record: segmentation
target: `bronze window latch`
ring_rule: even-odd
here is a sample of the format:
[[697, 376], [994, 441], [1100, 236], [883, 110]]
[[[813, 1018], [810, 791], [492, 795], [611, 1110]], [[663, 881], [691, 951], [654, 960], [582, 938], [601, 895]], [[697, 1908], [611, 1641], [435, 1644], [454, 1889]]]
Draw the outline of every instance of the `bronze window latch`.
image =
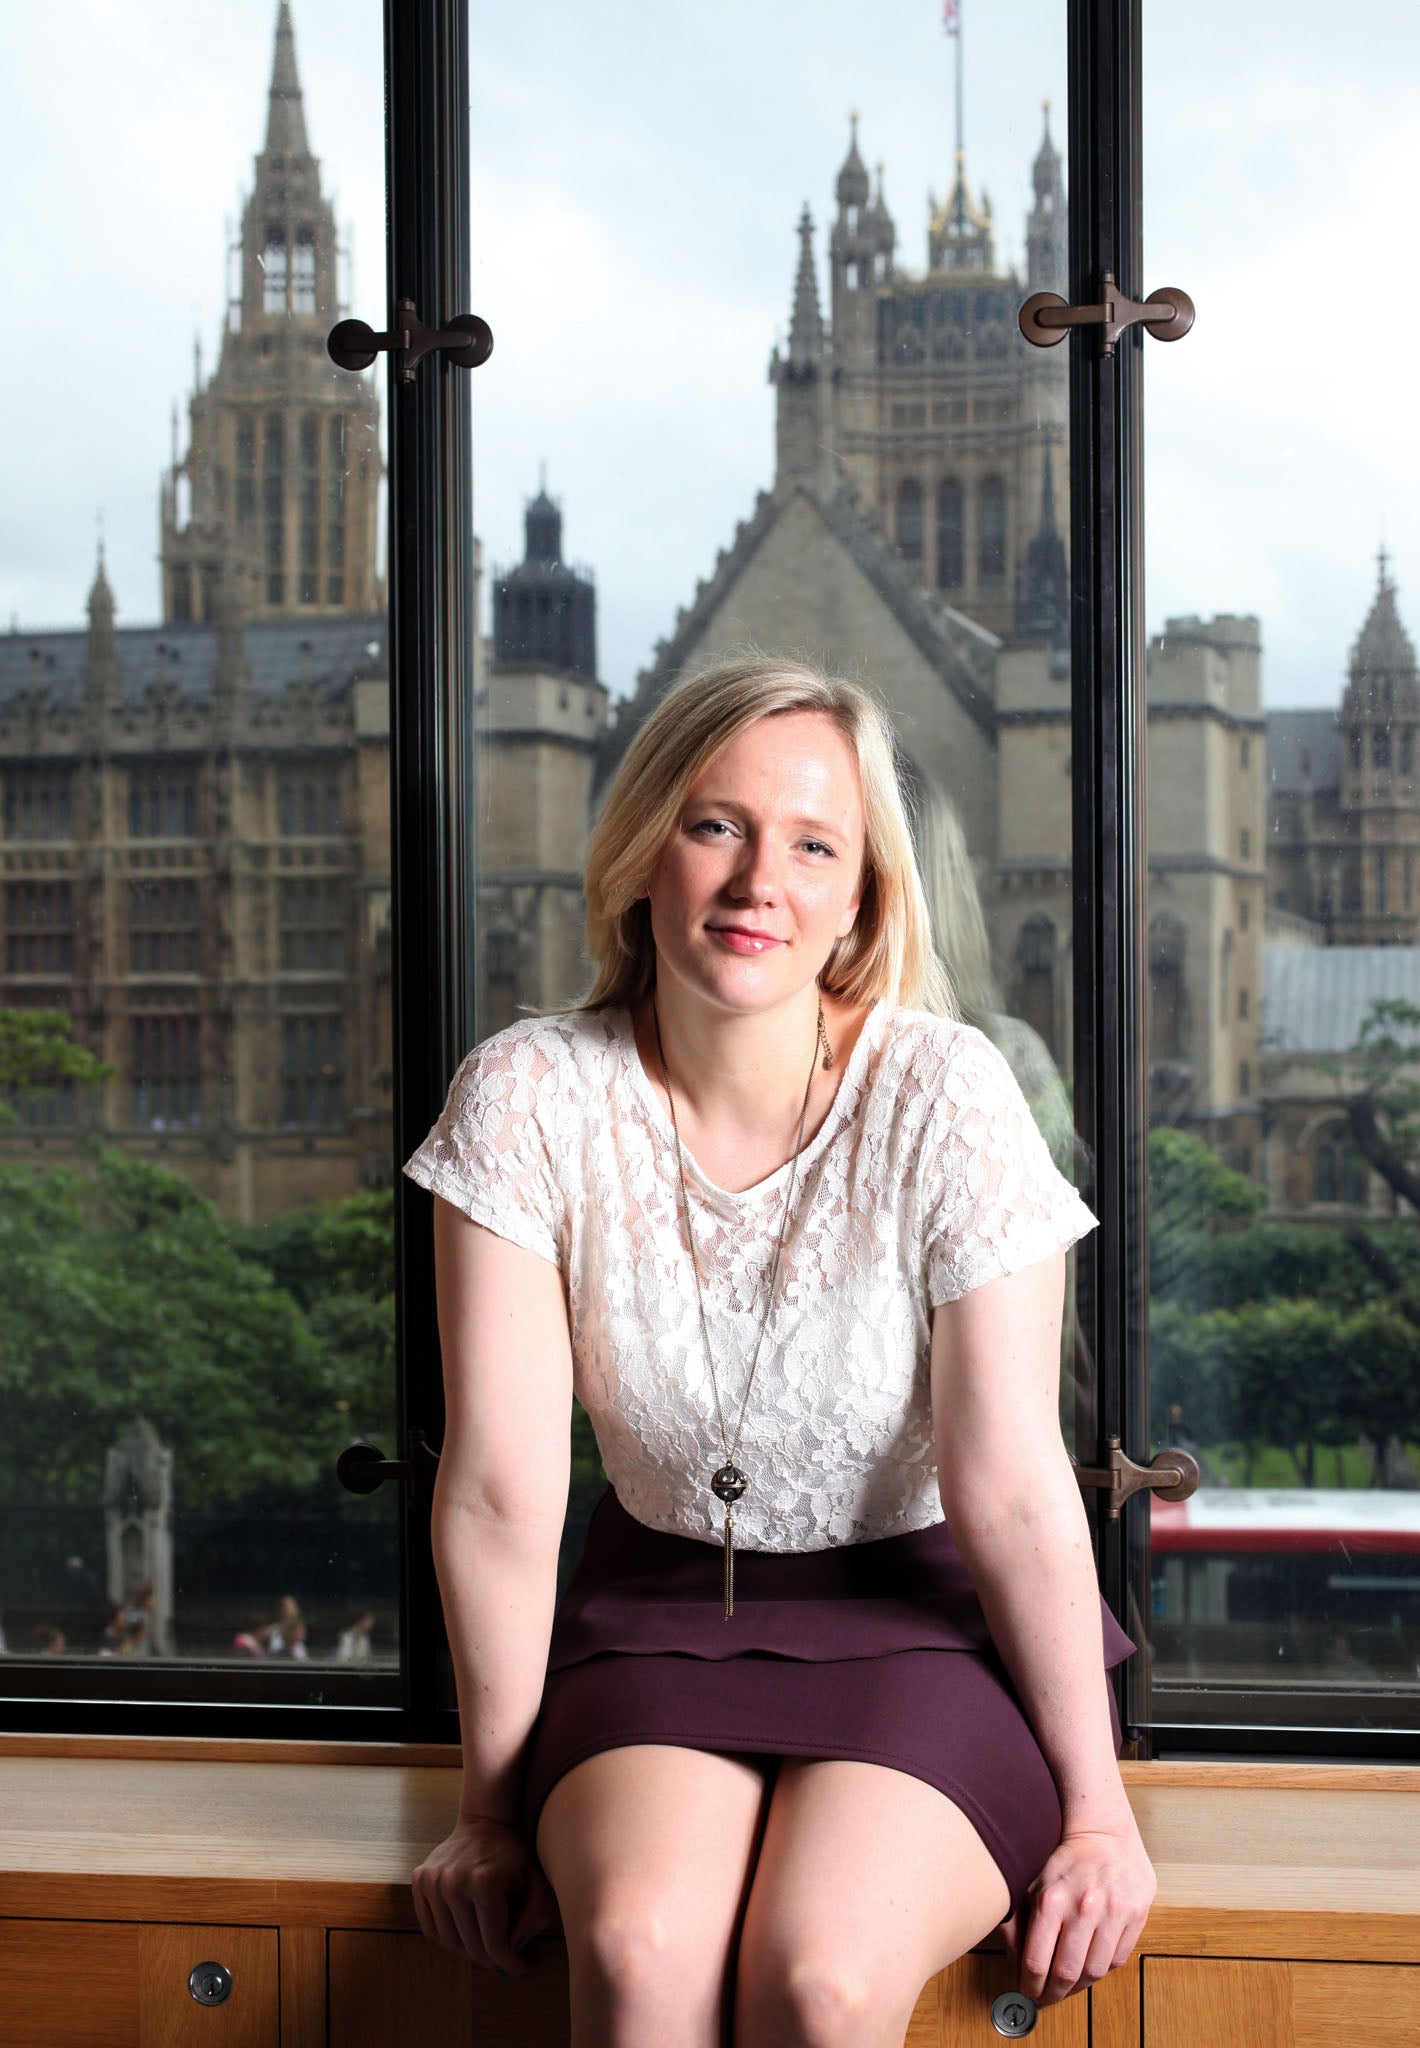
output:
[[1157, 339], [1172, 342], [1184, 337], [1194, 324], [1195, 308], [1190, 296], [1179, 288], [1165, 287], [1151, 293], [1144, 302], [1136, 302], [1119, 290], [1113, 273], [1104, 272], [1102, 304], [1072, 306], [1057, 293], [1036, 292], [1023, 303], [1018, 314], [1019, 328], [1026, 341], [1039, 348], [1058, 346], [1071, 326], [1098, 325], [1102, 327], [1102, 355], [1111, 356], [1121, 333], [1139, 323]]
[[1123, 1502], [1137, 1491], [1150, 1490], [1166, 1501], [1180, 1501], [1190, 1496], [1200, 1483], [1200, 1468], [1194, 1456], [1178, 1448], [1160, 1449], [1147, 1467], [1137, 1464], [1124, 1453], [1118, 1436], [1106, 1438], [1107, 1459], [1103, 1467], [1082, 1467], [1071, 1457], [1079, 1487], [1097, 1488], [1106, 1493], [1105, 1509], [1108, 1519], [1117, 1520]]
[[443, 331], [433, 331], [422, 323], [411, 300], [400, 300], [396, 309], [397, 324], [390, 330], [379, 334], [358, 318], [340, 321], [327, 336], [327, 352], [338, 367], [355, 373], [368, 367], [381, 349], [403, 353], [400, 381], [412, 382], [417, 363], [434, 350], [444, 350], [456, 367], [477, 368], [491, 356], [494, 338], [487, 323], [475, 315], [455, 315]]

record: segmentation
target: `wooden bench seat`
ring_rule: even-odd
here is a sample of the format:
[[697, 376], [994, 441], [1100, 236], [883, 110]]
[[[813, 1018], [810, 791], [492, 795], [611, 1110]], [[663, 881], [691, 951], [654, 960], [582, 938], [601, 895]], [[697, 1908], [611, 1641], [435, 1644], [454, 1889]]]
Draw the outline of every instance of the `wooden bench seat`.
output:
[[[82, 2043], [84, 2048], [184, 2048], [189, 2039], [222, 2048], [440, 2048], [448, 2042], [551, 2048], [566, 2041], [566, 1956], [556, 1939], [537, 1944], [534, 1979], [507, 1984], [437, 1948], [417, 1932], [408, 1873], [450, 1825], [458, 1799], [457, 1752], [448, 1748], [13, 1736], [0, 1739], [0, 2048]], [[1091, 1993], [1042, 2012], [1036, 2041], [1094, 2048], [1324, 2048], [1337, 2043], [1414, 2048], [1420, 2028], [1420, 1767], [1125, 1764], [1123, 1773], [1161, 1885], [1138, 1955]], [[911, 2048], [999, 2042], [989, 2020], [990, 1998], [1013, 1983], [1006, 1958], [982, 1950], [925, 1987], [906, 2040]], [[227, 1960], [234, 1990], [222, 2007], [199, 2006], [186, 1982], [194, 1963]], [[82, 2031], [70, 2005], [86, 1985]]]

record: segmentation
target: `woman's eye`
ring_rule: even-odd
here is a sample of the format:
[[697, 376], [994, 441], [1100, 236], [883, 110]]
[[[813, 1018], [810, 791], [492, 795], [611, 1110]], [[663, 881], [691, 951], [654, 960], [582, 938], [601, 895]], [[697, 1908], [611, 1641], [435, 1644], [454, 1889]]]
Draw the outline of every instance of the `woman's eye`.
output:
[[707, 832], [712, 835], [717, 835], [721, 832], [729, 829], [725, 821], [713, 818], [701, 819], [690, 828], [695, 832]]
[[805, 841], [805, 845], [815, 851], [834, 858], [833, 849], [823, 842], [813, 841]]

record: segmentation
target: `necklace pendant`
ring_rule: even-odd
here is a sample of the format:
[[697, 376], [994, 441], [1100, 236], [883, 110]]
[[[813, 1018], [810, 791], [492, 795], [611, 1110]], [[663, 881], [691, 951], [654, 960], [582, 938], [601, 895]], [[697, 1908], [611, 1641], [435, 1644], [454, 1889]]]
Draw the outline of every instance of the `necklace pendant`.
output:
[[733, 1548], [732, 1515], [727, 1505], [723, 1534], [724, 1584], [724, 1619], [731, 1619], [733, 1612]]
[[732, 1463], [727, 1463], [714, 1473], [710, 1482], [714, 1494], [727, 1505], [739, 1500], [746, 1490], [747, 1482], [745, 1475]]

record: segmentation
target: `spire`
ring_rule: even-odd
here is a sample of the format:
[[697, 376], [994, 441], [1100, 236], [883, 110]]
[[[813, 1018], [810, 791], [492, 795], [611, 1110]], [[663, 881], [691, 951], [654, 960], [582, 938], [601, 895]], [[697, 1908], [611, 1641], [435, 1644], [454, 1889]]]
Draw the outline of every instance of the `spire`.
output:
[[1039, 526], [1027, 549], [1017, 590], [1015, 634], [1021, 640], [1044, 641], [1054, 650], [1066, 650], [1069, 644], [1069, 566], [1065, 545], [1058, 529], [1053, 471], [1053, 449], [1047, 441], [1043, 468]]
[[1416, 651], [1401, 621], [1396, 604], [1396, 587], [1389, 574], [1389, 558], [1383, 546], [1378, 553], [1378, 576], [1376, 593], [1369, 613], [1352, 650], [1349, 667], [1352, 691], [1374, 692], [1374, 686], [1379, 680], [1416, 679]]
[[1044, 135], [1033, 165], [1034, 204], [1026, 225], [1027, 279], [1029, 289], [1065, 292], [1067, 275], [1067, 219], [1062, 164], [1050, 133], [1050, 101], [1043, 102]]
[[824, 353], [824, 335], [812, 242], [813, 227], [809, 207], [805, 204], [798, 226], [800, 250], [795, 284], [787, 360], [791, 371], [801, 373], [820, 362]]
[[540, 466], [540, 492], [525, 506], [525, 562], [550, 566], [560, 565], [562, 553], [562, 517], [560, 509], [547, 493], [545, 463]]
[[296, 65], [294, 36], [289, 0], [279, 0], [265, 152], [288, 158], [305, 158], [310, 154], [306, 131], [301, 90]]
[[856, 109], [850, 113], [850, 148], [836, 180], [836, 195], [840, 208], [866, 206], [870, 195], [870, 183], [866, 167], [859, 152], [857, 139], [858, 115]]
[[85, 714], [92, 737], [106, 714], [116, 714], [122, 705], [116, 630], [116, 603], [106, 572], [105, 551], [100, 514], [96, 573], [87, 600], [89, 626], [84, 675], [83, 697]]

